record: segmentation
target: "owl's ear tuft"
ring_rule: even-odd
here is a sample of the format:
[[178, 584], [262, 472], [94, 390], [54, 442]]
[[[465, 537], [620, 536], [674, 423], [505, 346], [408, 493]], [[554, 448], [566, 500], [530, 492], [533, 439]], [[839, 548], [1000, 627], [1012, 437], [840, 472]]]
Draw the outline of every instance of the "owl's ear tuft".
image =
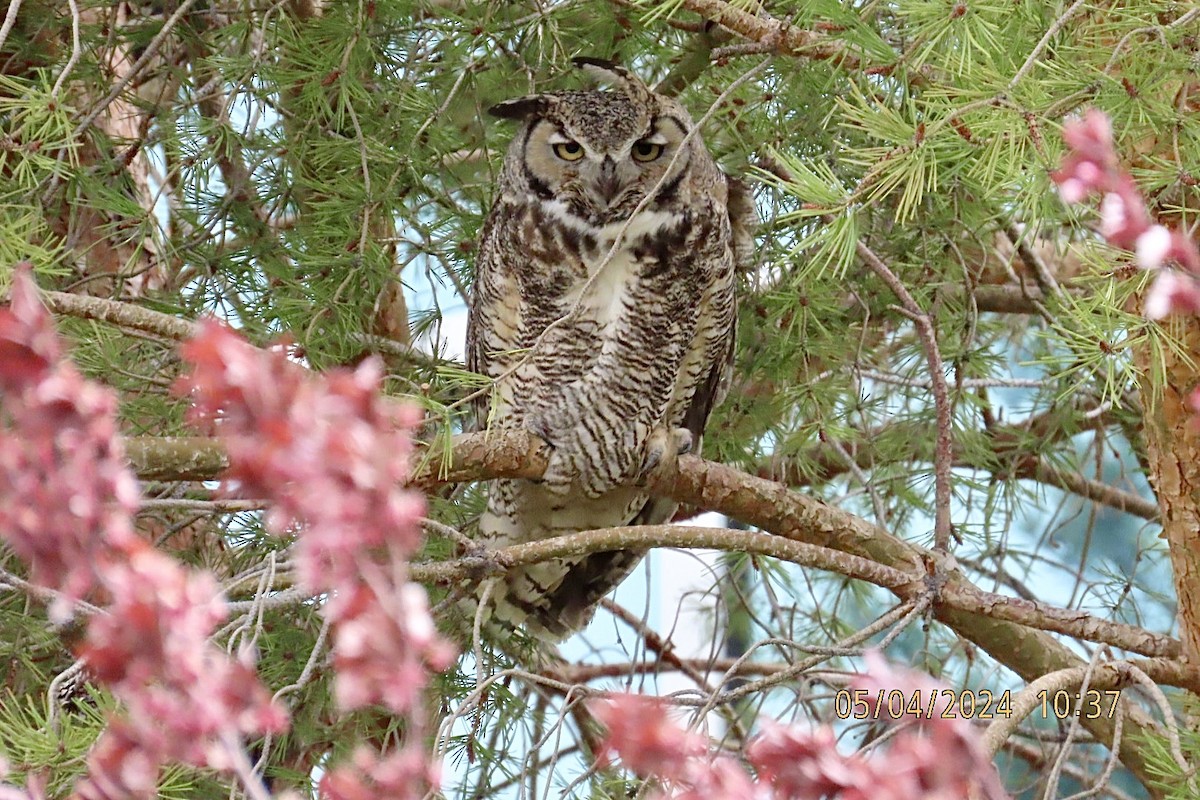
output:
[[635, 103], [650, 105], [653, 101], [651, 92], [639, 77], [615, 61], [588, 57], [577, 57], [572, 60], [575, 65], [586, 72], [599, 83], [611, 85], [622, 91]]
[[507, 119], [524, 120], [531, 117], [544, 116], [549, 110], [552, 104], [549, 97], [542, 95], [533, 95], [510, 100], [499, 103], [489, 108], [488, 113], [493, 116]]
[[572, 63], [578, 68], [582, 69], [594, 79], [602, 83], [617, 84], [630, 80], [637, 80], [624, 67], [614, 60], [586, 57], [577, 57], [572, 59]]

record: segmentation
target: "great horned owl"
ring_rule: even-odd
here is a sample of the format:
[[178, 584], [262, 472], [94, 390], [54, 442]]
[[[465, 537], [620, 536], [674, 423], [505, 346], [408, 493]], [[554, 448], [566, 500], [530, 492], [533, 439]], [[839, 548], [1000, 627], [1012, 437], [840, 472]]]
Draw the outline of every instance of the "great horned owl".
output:
[[[493, 481], [479, 537], [492, 547], [520, 543], [591, 529], [666, 522], [677, 505], [651, 496], [636, 484], [650, 468], [690, 446], [697, 448], [709, 413], [725, 392], [735, 336], [735, 261], [748, 250], [748, 200], [743, 187], [725, 176], [705, 148], [689, 114], [677, 100], [653, 92], [626, 69], [605, 60], [577, 59], [575, 63], [612, 85], [612, 91], [574, 91], [528, 96], [498, 104], [489, 113], [522, 123], [506, 155], [496, 198], [481, 235], [467, 336], [468, 368], [495, 380], [491, 396], [478, 400], [477, 419], [493, 429], [527, 428], [551, 445], [550, 464], [542, 480]], [[493, 589], [491, 616], [543, 639], [558, 640], [587, 624], [598, 601], [626, 576], [642, 557], [642, 551], [616, 551], [562, 559], [514, 569]]]

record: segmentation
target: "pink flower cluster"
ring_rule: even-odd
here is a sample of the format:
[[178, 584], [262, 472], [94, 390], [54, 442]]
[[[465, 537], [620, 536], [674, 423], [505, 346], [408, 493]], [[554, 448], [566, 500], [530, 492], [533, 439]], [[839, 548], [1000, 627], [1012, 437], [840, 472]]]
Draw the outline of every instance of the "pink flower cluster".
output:
[[31, 582], [56, 592], [50, 613], [58, 623], [70, 618], [74, 602], [94, 591], [107, 564], [137, 542], [132, 523], [138, 502], [138, 484], [127, 468], [116, 427], [116, 400], [110, 391], [86, 380], [65, 360], [50, 318], [38, 299], [26, 265], [14, 274], [9, 308], [0, 310], [0, 400], [7, 424], [0, 430], [0, 533], [28, 568]]
[[[1070, 204], [1081, 203], [1095, 193], [1100, 195], [1100, 232], [1112, 245], [1134, 252], [1138, 263], [1143, 268], [1158, 271], [1144, 302], [1144, 312], [1150, 319], [1160, 319], [1172, 313], [1200, 313], [1200, 252], [1194, 242], [1178, 230], [1173, 231], [1153, 221], [1132, 178], [1121, 166], [1113, 144], [1111, 122], [1101, 111], [1091, 109], [1081, 118], [1070, 121], [1064, 127], [1063, 135], [1069, 151], [1060, 169], [1051, 175], [1064, 201]], [[1178, 269], [1169, 268], [1173, 262]]]
[[426, 670], [447, 667], [454, 653], [437, 635], [421, 587], [407, 581], [406, 560], [419, 548], [423, 498], [402, 487], [410, 472], [410, 428], [419, 422], [419, 411], [386, 402], [378, 392], [382, 366], [370, 359], [354, 370], [332, 371], [318, 378], [292, 362], [278, 349], [268, 352], [254, 348], [224, 326], [210, 320], [181, 353], [194, 367], [183, 383], [194, 401], [197, 420], [209, 424], [227, 448], [231, 464], [229, 474], [237, 490], [270, 501], [267, 527], [279, 536], [302, 530], [293, 551], [301, 584], [310, 592], [331, 595], [323, 611], [333, 622], [336, 690], [344, 708], [380, 704], [399, 714], [410, 711], [426, 681]]
[[[610, 730], [606, 742], [639, 777], [658, 779], [662, 788], [655, 798], [679, 800], [842, 800], [960, 800], [970, 797], [986, 800], [1008, 800], [998, 775], [966, 720], [914, 719], [889, 739], [889, 745], [869, 758], [860, 754], [844, 755], [838, 750], [834, 731], [828, 728], [804, 730], [769, 723], [745, 748], [745, 760], [754, 771], [748, 773], [739, 762], [728, 756], [710, 757], [703, 739], [670, 723], [663, 700], [627, 694], [592, 705], [593, 714]], [[939, 687], [925, 675], [891, 668], [878, 654], [868, 654], [868, 671], [851, 684], [876, 697], [879, 689], [898, 690], [910, 695], [917, 690], [936, 691]], [[894, 724], [904, 719], [891, 720], [881, 707], [881, 718]]]
[[267, 527], [278, 536], [300, 531], [294, 552], [300, 582], [307, 591], [328, 596], [323, 611], [332, 624], [336, 698], [347, 709], [377, 704], [409, 717], [415, 732], [411, 744], [384, 757], [365, 751], [324, 777], [322, 791], [332, 797], [371, 796], [372, 787], [391, 797], [421, 797], [434, 782], [433, 769], [420, 745], [420, 693], [427, 686], [429, 670], [440, 670], [452, 663], [453, 649], [436, 633], [423, 588], [408, 580], [406, 562], [421, 544], [419, 522], [424, 506], [420, 496], [402, 487], [410, 472], [410, 428], [419, 421], [418, 411], [389, 403], [378, 394], [381, 365], [370, 359], [356, 369], [330, 372], [318, 378], [290, 361], [279, 348], [269, 353], [253, 348], [224, 326], [210, 321], [182, 352], [194, 369], [183, 384], [194, 399], [198, 420], [210, 425], [225, 444], [231, 461], [230, 475], [237, 490], [270, 501]]
[[407, 747], [382, 756], [365, 747], [357, 750], [347, 764], [340, 765], [327, 774], [321, 781], [321, 795], [328, 800], [377, 800], [382, 797], [391, 800], [417, 800], [428, 796], [426, 786], [437, 786], [438, 780], [437, 771], [419, 747]]
[[0, 310], [0, 463], [0, 534], [29, 567], [30, 581], [55, 593], [50, 612], [57, 621], [69, 618], [76, 602], [89, 596], [105, 608], [91, 617], [81, 654], [96, 678], [108, 685], [124, 707], [123, 716], [113, 721], [89, 756], [89, 774], [75, 787], [78, 797], [153, 797], [160, 766], [170, 759], [219, 768], [226, 766], [227, 747], [242, 736], [284, 729], [287, 715], [273, 704], [246, 659], [234, 662], [208, 639], [227, 613], [219, 588], [209, 574], [190, 570], [155, 550], [135, 534], [132, 521], [137, 505], [136, 481], [125, 464], [116, 424], [116, 401], [111, 392], [87, 380], [64, 358], [49, 316], [40, 303], [27, 266], [14, 274], [10, 306]]

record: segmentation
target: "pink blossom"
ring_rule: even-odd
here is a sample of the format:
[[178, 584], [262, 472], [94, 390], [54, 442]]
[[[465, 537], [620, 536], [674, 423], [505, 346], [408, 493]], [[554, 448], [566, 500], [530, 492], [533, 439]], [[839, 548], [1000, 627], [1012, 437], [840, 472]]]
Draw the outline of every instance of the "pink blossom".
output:
[[29, 565], [31, 581], [62, 593], [50, 610], [55, 618], [66, 618], [74, 601], [94, 591], [108, 606], [90, 618], [82, 655], [97, 680], [109, 686], [121, 701], [125, 715], [113, 720], [89, 756], [89, 773], [76, 787], [80, 797], [154, 797], [160, 765], [170, 759], [220, 767], [213, 759], [241, 735], [283, 730], [287, 717], [270, 699], [248, 663], [231, 661], [209, 638], [227, 611], [211, 574], [189, 570], [136, 536], [132, 523], [138, 500], [135, 479], [128, 469], [117, 433], [117, 402], [112, 392], [87, 380], [66, 360], [26, 267], [14, 274], [11, 306], [0, 310], [0, 412], [9, 423], [0, 429], [0, 533]]
[[301, 583], [311, 592], [331, 595], [323, 612], [333, 621], [336, 695], [345, 709], [379, 703], [399, 713], [411, 710], [427, 680], [427, 671], [449, 665], [452, 651], [435, 633], [422, 587], [407, 581], [406, 560], [421, 544], [419, 521], [425, 507], [420, 496], [403, 487], [410, 471], [410, 428], [420, 420], [418, 411], [387, 402], [378, 392], [383, 370], [377, 360], [368, 360], [354, 370], [335, 370], [318, 377], [289, 361], [282, 348], [264, 351], [253, 348], [226, 327], [211, 321], [182, 350], [194, 369], [183, 385], [195, 401], [197, 418], [211, 425], [226, 444], [231, 462], [229, 473], [238, 489], [272, 501], [267, 526], [279, 536], [299, 532], [295, 552]]
[[438, 636], [432, 623], [424, 590], [413, 583], [390, 588], [386, 596], [381, 597], [369, 586], [346, 587], [332, 599], [326, 613], [337, 621], [334, 631], [334, 663], [337, 673], [335, 696], [341, 708], [357, 708], [377, 703], [397, 713], [407, 713], [418, 707], [422, 689], [427, 683], [426, 668], [442, 670], [453, 663], [454, 650]]
[[333, 769], [321, 779], [319, 787], [320, 796], [329, 800], [374, 800], [385, 797], [391, 800], [419, 800], [438, 788], [437, 771], [425, 752], [413, 744], [383, 756], [364, 747], [358, 749], [347, 763]]
[[767, 800], [772, 796], [765, 784], [757, 784], [736, 761], [727, 757], [718, 757], [712, 760], [694, 759], [688, 761], [685, 773], [678, 786], [665, 795], [676, 800]]
[[[0, 800], [42, 800], [46, 797], [45, 790], [45, 780], [43, 776], [38, 774], [28, 774], [25, 779], [26, 788], [22, 789], [12, 785], [0, 782]], [[0, 781], [4, 780], [9, 776], [10, 767], [6, 759], [0, 754]]]
[[317, 379], [277, 351], [267, 353], [253, 348], [225, 326], [209, 320], [199, 335], [182, 347], [184, 358], [193, 364], [193, 374], [182, 384], [195, 400], [195, 418], [210, 424], [228, 448], [233, 489], [273, 500], [267, 521], [276, 535], [290, 535], [299, 523], [305, 529], [297, 544], [297, 563], [304, 586], [319, 593], [356, 579], [359, 558], [365, 550], [389, 546], [401, 557], [415, 552], [421, 542], [418, 521], [424, 510], [421, 496], [402, 488], [410, 470], [411, 443], [408, 430], [419, 421], [419, 411], [383, 401], [377, 390], [383, 369], [377, 360], [367, 360], [355, 370], [334, 370]]
[[609, 731], [604, 750], [615, 750], [625, 765], [640, 776], [657, 775], [670, 778], [681, 774], [688, 759], [703, 754], [706, 749], [705, 739], [697, 735], [683, 730], [670, 721], [667, 713], [668, 705], [660, 699], [641, 695], [625, 694], [591, 704], [590, 711]]
[[1195, 314], [1200, 313], [1200, 290], [1195, 279], [1177, 273], [1171, 270], [1160, 270], [1146, 294], [1143, 306], [1145, 315], [1151, 319], [1161, 319], [1173, 313], [1186, 313]]
[[146, 736], [122, 720], [113, 720], [102, 734], [89, 755], [88, 761], [89, 773], [76, 784], [73, 800], [108, 800], [112, 798], [155, 798], [159, 768], [166, 756], [154, 738]]
[[1058, 185], [1058, 190], [1063, 202], [1069, 205], [1077, 204], [1087, 199], [1089, 192], [1089, 187], [1088, 183], [1078, 178], [1072, 177], [1064, 177]]
[[212, 574], [187, 570], [165, 555], [145, 545], [132, 550], [127, 561], [115, 564], [104, 574], [105, 584], [113, 599], [108, 614], [93, 619], [81, 654], [97, 678], [109, 685], [125, 703], [129, 720], [133, 723], [129, 736], [152, 745], [163, 758], [204, 766], [225, 766], [212, 763], [230, 736], [279, 732], [286, 728], [287, 714], [273, 702], [257, 680], [251, 663], [234, 661], [209, 641], [216, 627], [227, 616], [224, 602]]
[[759, 779], [773, 786], [776, 798], [817, 798], [850, 788], [861, 787], [868, 788], [872, 775], [861, 760], [851, 756], [845, 756], [838, 751], [834, 732], [829, 728], [819, 728], [809, 731], [769, 723], [764, 726], [764, 731], [747, 746], [746, 759], [756, 769]]
[[1112, 139], [1113, 133], [1110, 119], [1103, 113], [1096, 109], [1088, 109], [1081, 117], [1070, 120], [1064, 127], [1063, 139], [1073, 150], [1098, 156], [1103, 162], [1112, 151]]
[[1161, 225], [1153, 225], [1137, 237], [1135, 248], [1138, 265], [1145, 269], [1154, 269], [1161, 267], [1171, 253], [1174, 242], [1172, 234], [1167, 228]]
[[[596, 717], [610, 729], [605, 745], [618, 753], [623, 763], [641, 777], [661, 779], [663, 789], [656, 797], [684, 800], [819, 800], [836, 797], [840, 800], [959, 800], [970, 796], [988, 800], [1008, 800], [1003, 787], [973, 728], [964, 720], [924, 719], [917, 715], [905, 723], [906, 712], [887, 722], [903, 726], [889, 740], [889, 745], [867, 756], [840, 753], [832, 728], [790, 728], [770, 723], [746, 746], [746, 761], [756, 770], [753, 778], [730, 757], [707, 757], [704, 742], [667, 721], [662, 700], [622, 695], [592, 707]], [[911, 697], [915, 692], [940, 691], [940, 686], [925, 675], [891, 666], [876, 653], [867, 653], [868, 670], [855, 678], [851, 685], [871, 696], [896, 691]]]
[[1110, 239], [1121, 235], [1129, 224], [1126, 202], [1120, 194], [1113, 192], [1103, 195], [1100, 207], [1100, 231], [1103, 236]]
[[0, 410], [9, 423], [0, 428], [0, 534], [29, 568], [31, 581], [61, 594], [50, 607], [52, 618], [60, 622], [71, 616], [72, 602], [88, 595], [97, 585], [97, 570], [103, 569], [112, 548], [126, 545], [134, 539], [132, 520], [139, 500], [136, 481], [126, 464], [116, 425], [116, 400], [111, 391], [88, 381], [62, 355], [49, 314], [40, 303], [27, 265], [14, 272], [10, 306], [0, 309]]
[[1200, 248], [1188, 237], [1154, 222], [1133, 179], [1121, 165], [1113, 144], [1111, 123], [1103, 113], [1092, 108], [1081, 118], [1069, 121], [1064, 127], [1063, 136], [1069, 150], [1060, 169], [1051, 175], [1064, 201], [1070, 203], [1080, 203], [1093, 193], [1102, 194], [1099, 232], [1114, 246], [1135, 252], [1138, 264], [1147, 269], [1167, 269], [1172, 262], [1180, 268], [1179, 273], [1161, 272], [1153, 284], [1144, 304], [1146, 315], [1155, 320], [1174, 312], [1197, 313], [1200, 309], [1196, 299], [1200, 291], [1195, 284], [1200, 278]]

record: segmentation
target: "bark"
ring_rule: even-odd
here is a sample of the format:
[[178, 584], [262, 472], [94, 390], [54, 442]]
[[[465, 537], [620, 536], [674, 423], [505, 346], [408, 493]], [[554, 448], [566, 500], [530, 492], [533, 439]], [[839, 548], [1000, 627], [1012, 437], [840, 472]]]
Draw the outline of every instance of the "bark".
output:
[[1149, 350], [1154, 347], [1153, 338], [1139, 352], [1144, 374], [1142, 396], [1145, 409], [1144, 426], [1150, 480], [1158, 499], [1164, 536], [1168, 543], [1178, 601], [1178, 612], [1184, 657], [1195, 664], [1200, 656], [1200, 430], [1189, 398], [1200, 382], [1200, 322], [1194, 319], [1170, 321], [1167, 334], [1178, 337], [1177, 347], [1161, 346], [1163, 385], [1155, 385], [1151, 378]]

